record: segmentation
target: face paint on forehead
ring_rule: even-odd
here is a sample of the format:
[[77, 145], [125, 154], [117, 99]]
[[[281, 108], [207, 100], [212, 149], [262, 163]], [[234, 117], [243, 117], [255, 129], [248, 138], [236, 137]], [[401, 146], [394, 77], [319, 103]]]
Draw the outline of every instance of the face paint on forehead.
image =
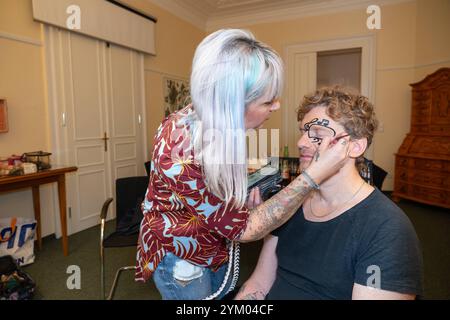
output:
[[324, 127], [330, 130], [332, 130], [334, 137], [336, 134], [336, 133], [334, 129], [330, 127], [328, 127], [329, 123], [329, 120], [327, 119], [323, 119], [319, 120], [318, 118], [314, 118], [313, 120], [305, 124], [304, 127], [305, 131], [309, 131], [312, 125], [316, 125]]

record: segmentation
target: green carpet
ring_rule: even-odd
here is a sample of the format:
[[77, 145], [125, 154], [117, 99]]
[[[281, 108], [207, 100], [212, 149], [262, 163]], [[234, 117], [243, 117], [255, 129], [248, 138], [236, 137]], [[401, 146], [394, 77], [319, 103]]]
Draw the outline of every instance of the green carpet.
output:
[[[36, 259], [34, 263], [23, 268], [37, 283], [35, 299], [58, 300], [91, 299], [100, 299], [100, 289], [99, 226], [69, 236], [69, 257], [63, 257], [61, 242], [52, 236], [43, 239], [43, 247], [41, 251], [36, 251]], [[450, 299], [450, 210], [415, 203], [408, 201], [402, 201], [398, 204], [407, 214], [413, 223], [421, 241], [424, 258], [425, 290], [424, 299]], [[133, 279], [134, 275], [132, 271], [122, 273], [114, 299], [160, 299], [160, 295], [151, 280], [147, 283], [136, 283]], [[106, 292], [110, 288], [117, 268], [135, 263], [136, 248], [129, 248], [115, 248], [106, 250]], [[241, 269], [238, 285], [247, 279], [253, 270], [256, 263], [261, 245], [261, 241], [254, 243], [241, 244]], [[81, 275], [81, 288], [70, 290], [67, 286], [67, 280], [72, 275], [67, 273], [67, 268], [71, 265], [76, 265], [80, 267]], [[114, 227], [114, 222], [108, 222], [105, 234], [112, 232]]]
[[424, 299], [450, 299], [450, 210], [403, 200], [398, 204], [409, 217], [415, 228], [422, 246], [424, 265]]

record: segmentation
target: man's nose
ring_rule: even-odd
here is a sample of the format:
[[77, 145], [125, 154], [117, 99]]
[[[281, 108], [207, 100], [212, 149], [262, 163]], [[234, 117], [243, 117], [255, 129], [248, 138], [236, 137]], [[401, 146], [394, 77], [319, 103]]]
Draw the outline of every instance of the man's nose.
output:
[[297, 143], [298, 148], [301, 149], [310, 146], [310, 140], [307, 133], [303, 133], [305, 134], [302, 134]]

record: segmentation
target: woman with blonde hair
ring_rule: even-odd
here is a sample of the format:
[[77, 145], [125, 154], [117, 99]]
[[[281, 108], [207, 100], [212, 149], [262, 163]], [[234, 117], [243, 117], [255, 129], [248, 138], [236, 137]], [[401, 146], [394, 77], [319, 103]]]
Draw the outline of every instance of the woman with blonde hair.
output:
[[191, 92], [192, 104], [166, 118], [160, 126], [154, 140], [149, 186], [142, 207], [144, 215], [141, 225], [137, 256], [136, 281], [145, 281], [152, 276], [163, 299], [213, 299], [222, 297], [236, 285], [239, 267], [237, 242], [257, 241], [288, 220], [311, 190], [340, 168], [347, 153], [346, 142], [329, 147], [330, 140], [323, 140], [320, 150], [321, 158], [284, 189], [264, 203], [254, 206], [260, 202], [259, 191], [253, 189], [247, 201], [246, 130], [260, 127], [272, 112], [280, 108], [279, 98], [282, 90], [283, 66], [279, 55], [271, 48], [255, 39], [250, 32], [237, 29], [227, 29], [215, 32], [206, 37], [197, 48], [193, 61], [191, 77]]

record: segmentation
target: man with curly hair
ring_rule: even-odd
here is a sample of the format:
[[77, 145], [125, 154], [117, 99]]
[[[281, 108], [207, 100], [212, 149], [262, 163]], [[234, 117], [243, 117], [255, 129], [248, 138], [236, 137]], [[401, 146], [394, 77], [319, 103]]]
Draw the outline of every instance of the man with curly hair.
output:
[[[304, 98], [298, 110], [300, 169], [304, 170], [321, 157], [318, 147], [324, 139], [331, 139], [333, 143], [346, 141], [350, 144], [347, 163], [335, 174], [321, 183], [318, 189], [311, 193], [293, 217], [285, 224], [266, 237], [256, 268], [237, 295], [237, 299], [413, 299], [422, 294], [423, 270], [422, 255], [418, 238], [408, 216], [379, 190], [366, 183], [359, 175], [357, 164], [371, 143], [377, 124], [373, 107], [367, 98], [344, 88], [333, 87], [320, 89]], [[349, 136], [350, 140], [340, 139]]]

